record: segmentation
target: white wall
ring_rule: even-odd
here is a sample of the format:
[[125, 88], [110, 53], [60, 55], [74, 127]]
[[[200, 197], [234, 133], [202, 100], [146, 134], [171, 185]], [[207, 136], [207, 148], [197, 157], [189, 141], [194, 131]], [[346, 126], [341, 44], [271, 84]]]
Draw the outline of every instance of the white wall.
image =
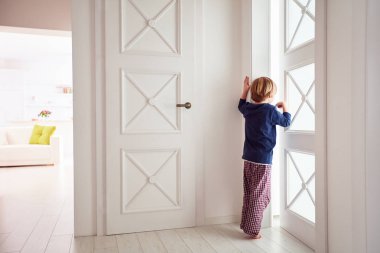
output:
[[380, 76], [379, 72], [380, 60], [380, 31], [378, 27], [380, 20], [380, 2], [376, 0], [352, 0], [348, 1], [336, 0], [329, 0], [327, 12], [327, 60], [327, 83], [328, 139], [328, 226], [329, 230], [328, 237], [329, 252], [352, 252], [375, 253], [380, 251], [380, 222], [379, 211], [380, 207], [378, 194], [380, 190], [380, 168], [378, 158], [378, 151], [380, 144], [379, 128], [380, 122], [380, 107], [379, 100], [380, 88], [379, 84]]
[[347, 253], [354, 252], [365, 252], [366, 231], [365, 208], [365, 151], [364, 146], [365, 130], [365, 38], [366, 0], [328, 0], [327, 5], [327, 167], [328, 209], [328, 244], [329, 252], [343, 252]]
[[[25, 71], [18, 69], [12, 69], [0, 68], [0, 126], [4, 126], [10, 121], [18, 120], [23, 119], [24, 113], [24, 87], [25, 79], [24, 81]], [[9, 110], [10, 107], [13, 110]]]
[[342, 1], [335, 0], [327, 2], [327, 48], [328, 52], [327, 59], [327, 90], [328, 98], [327, 119], [328, 125], [327, 129], [328, 167], [328, 230], [329, 252], [352, 252], [350, 243], [342, 243], [345, 242], [352, 242], [353, 238], [352, 227], [352, 211], [351, 178], [352, 166], [349, 158], [352, 154], [350, 148], [352, 144], [350, 139], [351, 131], [351, 115], [350, 111], [352, 110], [351, 91], [352, 87], [351, 78], [347, 73], [351, 73], [352, 69], [352, 61], [351, 57], [352, 41], [351, 1], [347, 4], [343, 4]]
[[[242, 193], [242, 162], [241, 158], [242, 152], [242, 117], [238, 111], [237, 106], [241, 91], [243, 77], [242, 72], [242, 39], [241, 9], [243, 1], [229, 0], [206, 0], [204, 4], [204, 75], [203, 79], [204, 113], [203, 117], [204, 141], [204, 166], [205, 212], [206, 224], [215, 221], [217, 217], [228, 216], [236, 220], [241, 213]], [[251, 55], [243, 55], [248, 59]]]
[[46, 29], [59, 30], [64, 30], [68, 31], [71, 30], [70, 7], [70, 0], [32, 0], [34, 1], [26, 0], [0, 0], [0, 26], [9, 26], [22, 27]]
[[380, 142], [379, 125], [380, 127], [380, 105], [379, 101], [380, 91], [380, 87], [379, 83], [380, 77], [379, 69], [380, 63], [380, 31], [378, 27], [380, 23], [380, 2], [377, 0], [368, 0], [367, 29], [367, 99], [366, 104], [367, 108], [366, 115], [366, 149], [367, 154], [366, 159], [366, 180], [367, 184], [366, 193], [367, 207], [366, 205], [367, 217], [367, 253], [374, 253], [379, 252], [380, 248], [380, 215], [379, 217], [380, 203], [379, 198], [380, 186], [379, 182], [380, 178], [379, 152]]
[[[9, 56], [21, 66], [16, 68], [10, 67], [0, 67], [0, 125], [5, 125], [15, 121], [30, 121], [38, 118], [38, 114], [43, 110], [50, 110], [52, 113], [49, 120], [72, 120], [72, 94], [64, 94], [62, 86], [72, 87], [72, 67], [71, 54], [68, 55], [57, 50], [48, 56], [41, 54], [38, 59], [27, 59], [14, 55], [7, 56], [7, 58], [3, 58], [0, 51], [0, 60], [7, 60]], [[21, 35], [27, 46], [30, 41], [27, 35]], [[63, 38], [68, 40], [69, 45], [71, 45], [71, 38]], [[9, 44], [5, 48], [11, 49], [13, 45]], [[0, 47], [4, 44], [0, 42]]]
[[[328, 127], [328, 139], [327, 143], [329, 156], [328, 162], [329, 216], [329, 232], [329, 241], [341, 241], [343, 237], [347, 237], [347, 241], [352, 241], [352, 234], [345, 231], [351, 231], [351, 195], [349, 194], [351, 185], [351, 168], [349, 159], [344, 158], [352, 156], [349, 148], [351, 145], [349, 136], [350, 136], [351, 85], [350, 76], [346, 74], [351, 72], [351, 47], [350, 43], [352, 34], [351, 27], [351, 22], [347, 16], [347, 13], [351, 13], [350, 5], [342, 5], [337, 1], [328, 1], [328, 22], [327, 37], [329, 38], [327, 44], [328, 50], [327, 69], [327, 89], [329, 94], [327, 115]], [[334, 249], [335, 245], [331, 244], [329, 249]], [[346, 182], [343, 184], [337, 184], [337, 182]], [[351, 252], [347, 248], [345, 252]], [[345, 247], [350, 248], [348, 243]], [[338, 35], [337, 30], [341, 30]], [[340, 252], [333, 250], [331, 252]], [[333, 24], [332, 20], [336, 21]]]

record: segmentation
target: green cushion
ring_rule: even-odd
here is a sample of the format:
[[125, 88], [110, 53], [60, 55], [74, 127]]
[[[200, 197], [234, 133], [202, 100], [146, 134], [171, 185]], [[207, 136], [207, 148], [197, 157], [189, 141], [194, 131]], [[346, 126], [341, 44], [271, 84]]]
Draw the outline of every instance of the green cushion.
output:
[[50, 138], [53, 134], [56, 129], [56, 127], [54, 126], [45, 126], [35, 125], [33, 129], [32, 134], [30, 139], [29, 144], [34, 144], [49, 145], [50, 143]]

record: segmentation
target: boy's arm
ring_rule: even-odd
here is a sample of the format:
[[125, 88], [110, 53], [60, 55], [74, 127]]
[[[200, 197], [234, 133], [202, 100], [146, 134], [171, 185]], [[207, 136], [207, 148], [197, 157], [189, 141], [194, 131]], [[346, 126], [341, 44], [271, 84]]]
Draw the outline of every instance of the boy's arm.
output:
[[284, 109], [282, 114], [278, 111], [275, 108], [272, 117], [273, 124], [282, 126], [283, 127], [289, 127], [291, 123], [291, 114], [288, 112], [287, 107], [285, 102], [280, 102], [276, 104], [276, 107]]
[[284, 113], [287, 112], [288, 112], [287, 106], [285, 102], [283, 101], [278, 102], [276, 105], [276, 107], [281, 108], [282, 108]]
[[240, 98], [238, 106], [239, 111], [244, 115], [244, 113], [246, 106], [247, 103], [246, 100], [245, 100], [241, 98]]
[[249, 78], [250, 77], [246, 76], [243, 85], [243, 89], [239, 102], [238, 108], [241, 113], [244, 114], [246, 104], [247, 104], [246, 100], [248, 92], [249, 92], [250, 85], [249, 84]]
[[243, 86], [242, 94], [240, 98], [243, 100], [246, 100], [247, 96], [248, 93], [250, 88], [249, 82], [249, 78], [250, 77], [246, 76], [244, 81]]

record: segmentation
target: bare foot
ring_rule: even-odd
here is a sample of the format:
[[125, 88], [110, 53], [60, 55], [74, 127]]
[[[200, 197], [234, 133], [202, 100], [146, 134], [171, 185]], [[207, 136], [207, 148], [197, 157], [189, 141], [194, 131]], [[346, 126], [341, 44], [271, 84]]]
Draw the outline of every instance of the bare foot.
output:
[[262, 237], [259, 233], [258, 235], [252, 236], [250, 236], [251, 239], [256, 240], [261, 238]]

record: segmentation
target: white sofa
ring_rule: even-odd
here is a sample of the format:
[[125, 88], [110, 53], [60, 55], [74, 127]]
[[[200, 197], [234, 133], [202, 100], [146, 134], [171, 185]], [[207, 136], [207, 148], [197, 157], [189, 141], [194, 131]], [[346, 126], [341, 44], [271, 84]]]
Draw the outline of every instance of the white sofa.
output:
[[0, 167], [9, 166], [17, 166], [40, 165], [59, 165], [61, 158], [61, 153], [60, 140], [58, 136], [51, 136], [49, 145], [28, 144], [32, 133], [33, 127], [2, 127], [0, 130]]

